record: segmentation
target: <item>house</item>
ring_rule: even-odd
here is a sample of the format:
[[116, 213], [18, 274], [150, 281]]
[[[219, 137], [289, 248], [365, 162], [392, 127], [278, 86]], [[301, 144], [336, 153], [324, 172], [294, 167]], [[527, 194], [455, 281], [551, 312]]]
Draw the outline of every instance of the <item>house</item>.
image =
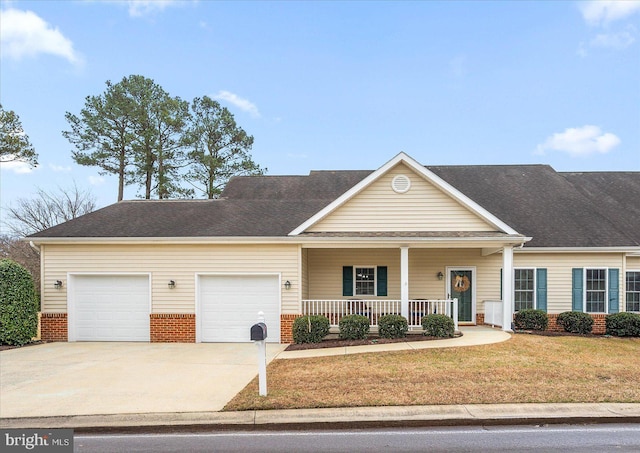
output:
[[257, 176], [232, 178], [219, 200], [144, 200], [120, 202], [28, 237], [42, 253], [42, 335], [45, 340], [72, 341], [230, 342], [249, 341], [249, 330], [261, 310], [266, 320], [269, 342], [292, 342], [292, 320], [305, 313], [327, 315], [335, 326], [342, 315], [355, 312], [368, 316], [373, 327], [382, 313], [401, 313], [417, 329], [424, 314], [436, 312], [451, 315], [459, 325], [489, 323], [510, 330], [514, 309], [535, 308], [547, 311], [552, 329], [557, 314], [569, 310], [587, 311], [595, 318], [595, 331], [603, 332], [605, 314], [621, 311], [640, 311], [640, 172], [558, 173], [548, 165], [424, 166], [402, 152], [375, 171], [313, 171], [307, 176]]

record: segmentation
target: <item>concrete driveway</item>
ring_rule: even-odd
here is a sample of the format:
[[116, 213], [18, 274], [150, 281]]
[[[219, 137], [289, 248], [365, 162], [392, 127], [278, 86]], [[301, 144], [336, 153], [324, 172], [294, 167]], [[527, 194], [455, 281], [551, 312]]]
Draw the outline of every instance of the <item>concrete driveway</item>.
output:
[[[257, 345], [250, 343], [212, 343], [190, 344], [144, 343], [51, 343], [8, 350], [0, 352], [0, 418], [20, 417], [171, 412], [218, 411], [257, 375]], [[267, 344], [267, 362], [271, 361], [287, 345]]]

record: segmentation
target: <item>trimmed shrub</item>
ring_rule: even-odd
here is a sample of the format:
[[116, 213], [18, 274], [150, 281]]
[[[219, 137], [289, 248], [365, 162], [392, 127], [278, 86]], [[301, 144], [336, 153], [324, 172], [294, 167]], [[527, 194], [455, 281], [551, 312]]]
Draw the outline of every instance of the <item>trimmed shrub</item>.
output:
[[439, 314], [430, 314], [423, 317], [421, 321], [425, 336], [431, 336], [445, 338], [454, 337], [455, 327], [453, 319], [445, 315]]
[[369, 320], [367, 316], [357, 315], [348, 315], [341, 318], [339, 322], [339, 339], [346, 339], [355, 340], [358, 339], [366, 339], [370, 330]]
[[606, 331], [606, 335], [623, 336], [640, 337], [640, 314], [621, 312], [622, 313], [611, 314], [605, 317]]
[[534, 330], [543, 331], [547, 329], [548, 325], [548, 317], [545, 311], [536, 309], [524, 309], [515, 313], [514, 321], [515, 323], [516, 329], [525, 330]]
[[330, 326], [329, 319], [324, 316], [312, 315], [310, 316], [303, 316], [295, 319], [293, 325], [293, 336], [294, 342], [298, 344], [303, 343], [318, 343], [322, 341], [322, 339], [328, 335]]
[[32, 276], [24, 267], [9, 259], [1, 259], [0, 264], [0, 344], [21, 345], [29, 343], [37, 334], [37, 301]]
[[588, 313], [573, 311], [568, 311], [559, 314], [556, 321], [559, 326], [563, 327], [566, 332], [582, 334], [587, 334], [591, 333], [593, 326], [593, 319]]
[[408, 329], [408, 322], [406, 318], [400, 315], [389, 314], [380, 317], [378, 321], [379, 331], [379, 336], [382, 338], [403, 338], [406, 336]]

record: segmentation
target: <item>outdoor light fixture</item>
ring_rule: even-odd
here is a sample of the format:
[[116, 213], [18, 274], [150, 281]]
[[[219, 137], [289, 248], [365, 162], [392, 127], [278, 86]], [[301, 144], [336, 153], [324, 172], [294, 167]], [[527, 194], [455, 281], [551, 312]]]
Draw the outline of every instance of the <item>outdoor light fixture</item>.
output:
[[438, 280], [443, 280], [444, 276], [445, 275], [441, 272], [438, 272], [437, 276], [438, 278]]
[[284, 284], [284, 286], [286, 290], [290, 290], [291, 288], [291, 283], [288, 279]]
[[60, 280], [56, 280], [54, 283], [54, 287], [57, 289], [61, 289], [63, 285], [62, 281]]
[[168, 287], [171, 289], [174, 289], [176, 285], [176, 282], [174, 280], [170, 280], [168, 283]]

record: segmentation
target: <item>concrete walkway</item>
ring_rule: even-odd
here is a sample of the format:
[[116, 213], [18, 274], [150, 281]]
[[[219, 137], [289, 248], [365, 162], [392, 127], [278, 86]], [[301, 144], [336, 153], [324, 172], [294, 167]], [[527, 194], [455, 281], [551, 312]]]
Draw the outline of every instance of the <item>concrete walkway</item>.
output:
[[624, 403], [566, 403], [546, 404], [533, 403], [529, 404], [494, 404], [430, 406], [373, 407], [246, 411], [238, 412], [204, 412], [125, 414], [59, 417], [43, 417], [0, 419], [0, 428], [72, 428], [79, 432], [102, 431], [114, 432], [126, 428], [127, 432], [158, 432], [166, 429], [172, 432], [225, 429], [353, 429], [369, 427], [422, 426], [515, 425], [553, 423], [640, 423], [640, 404]]
[[510, 334], [499, 329], [486, 326], [462, 326], [459, 330], [463, 333], [462, 337], [433, 341], [411, 341], [395, 343], [370, 345], [355, 346], [336, 348], [314, 349], [295, 351], [283, 351], [277, 355], [276, 359], [290, 359], [341, 355], [373, 352], [414, 350], [436, 348], [458, 347], [483, 345], [502, 342], [511, 338]]

